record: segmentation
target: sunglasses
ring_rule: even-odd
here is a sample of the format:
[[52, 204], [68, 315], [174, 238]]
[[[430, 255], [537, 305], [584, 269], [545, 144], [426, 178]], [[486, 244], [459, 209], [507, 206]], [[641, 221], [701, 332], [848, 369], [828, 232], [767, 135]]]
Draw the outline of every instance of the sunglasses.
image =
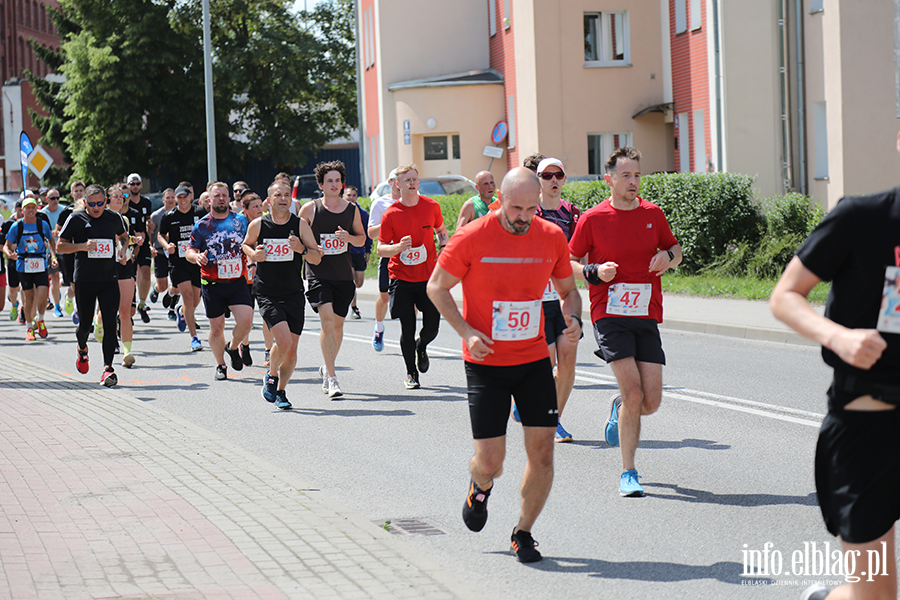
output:
[[48, 196], [48, 200], [58, 200], [59, 198], [59, 196]]
[[130, 182], [126, 185], [133, 186], [140, 186], [142, 185], [141, 182]]
[[565, 173], [549, 172], [545, 172], [538, 175], [544, 180], [549, 181], [555, 177], [556, 179], [561, 181], [566, 177]]
[[104, 206], [105, 202], [106, 201], [101, 201], [97, 202], [87, 202], [86, 204], [90, 207], [100, 207]]

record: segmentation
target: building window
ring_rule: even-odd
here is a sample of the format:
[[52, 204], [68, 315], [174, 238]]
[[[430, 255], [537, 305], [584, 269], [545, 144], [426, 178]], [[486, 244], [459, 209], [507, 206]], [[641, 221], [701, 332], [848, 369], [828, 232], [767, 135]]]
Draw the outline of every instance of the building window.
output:
[[690, 9], [690, 26], [691, 30], [697, 30], [701, 29], [701, 22], [702, 18], [701, 7], [701, 0], [691, 0]]
[[424, 160], [448, 160], [448, 151], [447, 136], [423, 136], [424, 150]]
[[628, 63], [630, 59], [629, 50], [628, 16], [627, 11], [614, 11], [616, 12], [584, 13], [584, 38], [585, 64], [591, 66], [619, 65]]
[[827, 179], [829, 174], [828, 165], [827, 123], [826, 102], [815, 102], [813, 107], [815, 166], [815, 179], [819, 180], [823, 180]]
[[458, 160], [461, 158], [460, 153], [460, 136], [457, 134], [452, 135], [452, 153], [453, 159]]
[[824, 11], [824, 4], [823, 0], [811, 0], [810, 5], [810, 14], [812, 14]]
[[678, 34], [683, 33], [687, 31], [687, 0], [675, 0], [675, 33]]
[[706, 155], [705, 132], [705, 114], [703, 109], [696, 109], [693, 115], [693, 133], [694, 163], [694, 172], [706, 172]]
[[494, 36], [497, 31], [497, 23], [496, 4], [496, 0], [488, 0], [489, 31], [489, 36]]
[[612, 132], [614, 133], [588, 134], [588, 164], [589, 174], [602, 175], [605, 171], [605, 161], [613, 151], [621, 147], [631, 145], [631, 132]]
[[676, 126], [678, 133], [676, 138], [679, 155], [679, 171], [683, 173], [690, 172], [689, 118], [689, 112], [684, 112], [676, 115]]
[[507, 149], [512, 149], [516, 147], [517, 140], [516, 137], [517, 134], [516, 129], [517, 116], [516, 109], [516, 100], [514, 95], [511, 94], [507, 96], [507, 121], [508, 125], [507, 144]]
[[504, 0], [503, 26], [504, 29], [508, 29], [511, 25], [511, 4], [510, 0]]

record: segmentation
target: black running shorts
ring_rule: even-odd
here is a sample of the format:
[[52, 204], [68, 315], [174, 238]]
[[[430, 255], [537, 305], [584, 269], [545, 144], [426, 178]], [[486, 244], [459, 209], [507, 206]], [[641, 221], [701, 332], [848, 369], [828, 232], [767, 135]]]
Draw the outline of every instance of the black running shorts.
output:
[[170, 268], [169, 263], [168, 256], [166, 255], [164, 250], [158, 250], [157, 255], [153, 258], [154, 268], [154, 276], [159, 279], [163, 279], [168, 277]]
[[302, 334], [305, 320], [305, 303], [303, 295], [298, 294], [293, 296], [283, 297], [269, 297], [258, 295], [256, 299], [259, 306], [259, 311], [266, 325], [271, 329], [279, 323], [286, 321], [291, 333], [298, 335]]
[[233, 281], [221, 282], [215, 282], [202, 285], [202, 294], [207, 318], [212, 319], [223, 316], [227, 307], [241, 305], [251, 306], [251, 299], [245, 279], [241, 277]]
[[339, 281], [321, 280], [313, 278], [308, 280], [308, 288], [306, 292], [306, 297], [314, 311], [318, 314], [318, 307], [331, 302], [333, 311], [337, 316], [345, 318], [356, 292], [355, 282], [351, 281]]
[[605, 317], [594, 322], [594, 334], [599, 347], [595, 354], [608, 363], [625, 358], [634, 357], [637, 362], [653, 363], [665, 365], [665, 355], [661, 344], [661, 340], [657, 323], [654, 319], [647, 319], [631, 317]]
[[388, 267], [390, 258], [381, 258], [378, 267], [378, 277], [379, 293], [388, 293], [390, 281]]
[[515, 398], [523, 426], [556, 428], [558, 421], [557, 395], [549, 357], [530, 363], [512, 366], [492, 366], [465, 361], [468, 389], [468, 398], [470, 417], [474, 439], [486, 439], [504, 436], [511, 409], [511, 400]]
[[22, 289], [23, 290], [30, 290], [39, 287], [49, 287], [49, 278], [47, 270], [35, 273], [16, 272]]
[[560, 302], [557, 300], [542, 303], [542, 307], [544, 316], [544, 330], [546, 339], [548, 346], [556, 343], [557, 339], [563, 332], [566, 328], [566, 322], [562, 312]]

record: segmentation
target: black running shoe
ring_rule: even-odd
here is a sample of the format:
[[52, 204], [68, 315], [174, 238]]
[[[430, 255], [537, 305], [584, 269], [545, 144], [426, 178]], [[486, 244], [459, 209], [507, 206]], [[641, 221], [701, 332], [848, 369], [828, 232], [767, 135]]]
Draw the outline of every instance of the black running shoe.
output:
[[470, 489], [463, 507], [463, 519], [467, 527], [472, 531], [478, 532], [482, 530], [486, 523], [488, 514], [486, 505], [490, 494], [490, 490], [484, 491], [472, 480], [470, 483]]
[[236, 371], [241, 371], [244, 366], [241, 356], [240, 349], [234, 349], [230, 348], [230, 344], [227, 344], [225, 349], [231, 359], [231, 364], [232, 368]]
[[542, 556], [536, 548], [539, 544], [532, 537], [531, 533], [523, 530], [514, 531], [511, 537], [511, 546], [519, 561], [523, 563], [530, 563], [542, 560]]
[[147, 305], [138, 305], [136, 309], [141, 319], [145, 324], [150, 322], [150, 318]]
[[248, 367], [253, 365], [253, 360], [250, 352], [250, 348], [249, 344], [245, 345], [241, 343], [241, 356], [243, 364]]
[[416, 359], [417, 357], [416, 364], [417, 368], [420, 373], [426, 373], [430, 366], [430, 361], [425, 348], [418, 349], [418, 345], [419, 341], [417, 339]]
[[227, 368], [225, 364], [217, 365], [215, 375], [215, 380], [227, 380]]

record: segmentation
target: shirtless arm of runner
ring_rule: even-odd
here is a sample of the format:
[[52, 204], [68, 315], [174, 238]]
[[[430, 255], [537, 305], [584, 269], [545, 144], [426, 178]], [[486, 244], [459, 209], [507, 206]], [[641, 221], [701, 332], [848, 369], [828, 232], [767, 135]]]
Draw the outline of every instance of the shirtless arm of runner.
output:
[[446, 321], [451, 325], [464, 340], [473, 358], [479, 361], [495, 351], [490, 346], [494, 343], [489, 336], [473, 328], [464, 320], [450, 291], [460, 280], [445, 270], [438, 264], [435, 268], [427, 284], [427, 294]]
[[307, 250], [307, 254], [304, 257], [308, 263], [315, 265], [320, 264], [324, 253], [322, 249], [316, 244], [314, 235], [309, 225], [301, 219], [300, 226], [300, 241]]
[[368, 237], [373, 240], [377, 241], [380, 233], [381, 225], [380, 224], [376, 225], [368, 226], [367, 231]]
[[242, 244], [242, 249], [245, 255], [254, 262], [264, 262], [266, 259], [266, 253], [263, 245], [257, 245], [260, 226], [261, 218], [257, 218], [249, 224], [247, 233]]
[[771, 294], [770, 307], [774, 316], [808, 339], [812, 340], [833, 351], [845, 362], [855, 367], [868, 370], [876, 363], [888, 345], [878, 331], [873, 329], [849, 329], [815, 312], [808, 301], [807, 296], [820, 279], [803, 265], [802, 261], [795, 256], [791, 261]]
[[449, 233], [446, 225], [442, 225], [441, 228], [436, 230], [438, 241], [438, 250], [439, 250], [446, 245], [449, 239]]
[[68, 254], [83, 251], [90, 251], [96, 248], [96, 242], [93, 240], [89, 240], [84, 243], [74, 243], [61, 237], [57, 243], [56, 250], [57, 254]]
[[172, 254], [175, 250], [177, 248], [175, 244], [170, 244], [167, 237], [161, 233], [157, 233], [157, 239], [159, 243], [162, 247], [166, 249], [167, 254]]
[[10, 241], [6, 241], [3, 247], [3, 251], [6, 256], [12, 261], [17, 260], [17, 254], [15, 245]]
[[474, 218], [474, 204], [471, 200], [467, 200], [462, 206], [460, 210], [457, 222], [456, 231], [458, 232], [460, 229]]
[[314, 200], [302, 205], [297, 213], [300, 218], [307, 222], [308, 225], [311, 225], [314, 219], [315, 213], [315, 204]]
[[201, 266], [205, 266], [209, 261], [207, 255], [208, 249], [201, 253], [197, 248], [191, 247], [187, 247], [186, 254], [185, 258], [190, 262]]
[[[651, 260], [649, 267], [649, 272], [661, 275], [667, 270], [676, 266], [682, 262], [682, 250], [679, 244], [675, 244], [666, 250], [662, 250], [655, 255]], [[669, 253], [670, 252], [674, 255], [670, 262]]]
[[379, 242], [377, 249], [377, 253], [381, 257], [389, 258], [401, 253], [411, 247], [411, 236], [404, 236], [397, 244], [384, 244]]
[[580, 294], [575, 284], [574, 276], [570, 276], [563, 279], [550, 278], [562, 301], [562, 311], [567, 327], [562, 331], [570, 341], [577, 343], [581, 336], [582, 328], [580, 321], [582, 313], [582, 302]]
[[[617, 271], [618, 264], [609, 260], [608, 262], [597, 265], [597, 272], [600, 279], [605, 282], [610, 282], [615, 278]], [[570, 260], [575, 279], [581, 281], [585, 281], [584, 268], [589, 265], [585, 263], [585, 257], [577, 257], [570, 254]]]

